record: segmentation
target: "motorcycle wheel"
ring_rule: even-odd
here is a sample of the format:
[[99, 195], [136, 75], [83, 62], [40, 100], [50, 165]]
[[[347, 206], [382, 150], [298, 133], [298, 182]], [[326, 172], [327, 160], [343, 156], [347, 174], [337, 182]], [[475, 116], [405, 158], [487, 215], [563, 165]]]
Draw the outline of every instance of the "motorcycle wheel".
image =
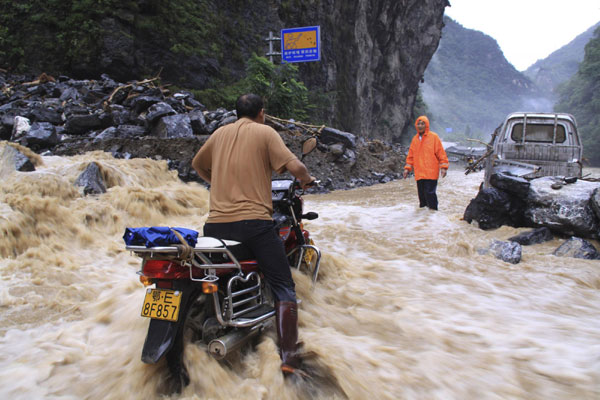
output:
[[166, 359], [172, 380], [172, 388], [174, 392], [180, 392], [182, 388], [188, 385], [190, 381], [188, 372], [183, 362], [183, 356], [186, 344], [195, 342], [203, 338], [203, 327], [206, 320], [214, 314], [214, 309], [212, 306], [212, 296], [208, 296], [204, 294], [200, 293], [189, 306], [185, 314], [185, 320], [176, 335], [174, 343], [172, 347], [166, 355]]

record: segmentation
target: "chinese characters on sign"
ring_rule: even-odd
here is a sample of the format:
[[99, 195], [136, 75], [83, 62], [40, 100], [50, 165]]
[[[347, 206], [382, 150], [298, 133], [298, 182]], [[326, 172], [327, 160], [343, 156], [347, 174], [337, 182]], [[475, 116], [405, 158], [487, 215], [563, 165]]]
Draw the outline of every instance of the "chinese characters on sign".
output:
[[320, 61], [320, 26], [313, 26], [311, 27], [306, 27], [286, 29], [281, 29], [281, 47], [282, 61], [290, 63], [297, 62]]

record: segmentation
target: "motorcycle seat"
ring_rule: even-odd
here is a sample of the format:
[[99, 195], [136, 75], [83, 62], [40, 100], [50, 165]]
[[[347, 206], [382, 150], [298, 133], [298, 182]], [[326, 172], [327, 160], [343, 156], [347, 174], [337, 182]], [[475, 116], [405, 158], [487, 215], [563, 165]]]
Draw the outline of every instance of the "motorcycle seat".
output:
[[228, 247], [237, 245], [241, 244], [240, 242], [231, 240], [224, 240], [212, 237], [202, 236], [198, 238], [195, 248], [197, 249], [206, 248], [211, 248], [211, 249], [224, 247], [224, 245]]
[[[198, 241], [195, 248], [196, 250], [207, 249], [217, 249], [226, 247], [238, 261], [249, 261], [254, 259], [254, 255], [248, 247], [241, 242], [230, 240], [226, 240], [210, 237], [203, 236], [198, 238]], [[225, 253], [220, 253], [217, 252], [213, 253], [207, 253], [208, 258], [214, 263], [226, 263], [230, 261]]]

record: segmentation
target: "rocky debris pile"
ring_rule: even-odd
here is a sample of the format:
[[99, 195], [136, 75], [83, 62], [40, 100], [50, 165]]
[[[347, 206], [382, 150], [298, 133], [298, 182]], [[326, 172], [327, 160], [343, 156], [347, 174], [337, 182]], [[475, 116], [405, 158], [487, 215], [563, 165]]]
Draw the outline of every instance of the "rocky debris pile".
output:
[[[235, 111], [223, 109], [209, 110], [188, 91], [172, 91], [160, 86], [157, 78], [125, 83], [116, 82], [106, 75], [102, 75], [100, 80], [74, 80], [64, 75], [56, 78], [43, 74], [36, 79], [30, 77], [9, 75], [0, 70], [0, 139], [17, 143], [41, 154], [73, 155], [96, 150], [104, 150], [119, 158], [137, 157], [167, 160], [169, 167], [176, 170], [183, 181], [201, 181], [190, 165], [195, 153], [215, 130], [237, 119]], [[279, 131], [287, 145], [298, 155], [303, 141], [312, 135], [317, 135], [320, 141], [317, 151], [305, 160], [312, 173], [323, 181], [325, 190], [344, 189], [386, 182], [400, 178], [406, 152], [401, 146], [375, 141], [368, 142], [352, 134], [327, 127], [316, 129], [305, 129], [302, 124], [276, 122], [274, 118], [270, 123]]]
[[571, 238], [553, 253], [558, 256], [569, 256], [590, 259], [600, 259], [600, 256], [592, 244], [584, 239], [600, 239], [600, 183], [581, 180], [576, 178], [552, 176], [534, 179], [530, 181], [503, 173], [498, 173], [491, 176], [490, 182], [492, 186], [488, 188], [482, 188], [466, 208], [463, 219], [470, 223], [475, 220], [481, 229], [494, 229], [504, 225], [516, 227], [533, 227], [538, 229], [509, 239], [501, 245], [494, 244], [483, 252], [491, 251], [499, 258], [509, 262], [520, 260], [520, 245], [527, 245], [552, 240], [554, 236]]

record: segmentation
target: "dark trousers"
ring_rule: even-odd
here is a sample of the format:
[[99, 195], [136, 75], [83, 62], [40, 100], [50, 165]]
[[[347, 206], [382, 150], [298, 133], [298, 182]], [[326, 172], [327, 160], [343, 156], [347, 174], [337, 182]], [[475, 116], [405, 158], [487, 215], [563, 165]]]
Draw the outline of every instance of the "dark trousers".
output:
[[247, 247], [254, 256], [265, 279], [271, 289], [275, 302], [284, 301], [296, 302], [295, 284], [292, 278], [291, 271], [282, 241], [272, 221], [264, 220], [244, 220], [228, 223], [205, 223], [204, 228], [204, 235], [221, 239], [238, 241]]
[[437, 210], [438, 208], [438, 201], [436, 193], [437, 184], [437, 180], [422, 179], [417, 181], [417, 185], [419, 201], [419, 206], [422, 207], [428, 206], [430, 209]]

